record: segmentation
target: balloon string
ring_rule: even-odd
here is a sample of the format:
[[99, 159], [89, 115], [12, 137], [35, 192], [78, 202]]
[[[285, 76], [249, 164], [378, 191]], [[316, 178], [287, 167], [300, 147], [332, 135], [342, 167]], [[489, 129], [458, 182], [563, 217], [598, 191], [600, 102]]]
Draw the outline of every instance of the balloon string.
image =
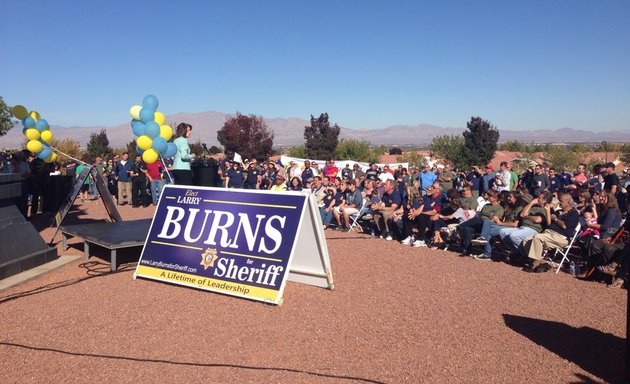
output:
[[173, 182], [173, 180], [172, 178], [169, 171], [168, 170], [166, 163], [165, 163], [163, 158], [160, 155], [160, 160], [162, 163], [164, 167], [164, 171], [165, 171], [168, 177], [169, 181], [172, 185]]
[[70, 155], [63, 152], [58, 149], [53, 147], [54, 146], [50, 146], [51, 149], [67, 157], [80, 163], [84, 165], [89, 165], [89, 164], [81, 160], [75, 158]]

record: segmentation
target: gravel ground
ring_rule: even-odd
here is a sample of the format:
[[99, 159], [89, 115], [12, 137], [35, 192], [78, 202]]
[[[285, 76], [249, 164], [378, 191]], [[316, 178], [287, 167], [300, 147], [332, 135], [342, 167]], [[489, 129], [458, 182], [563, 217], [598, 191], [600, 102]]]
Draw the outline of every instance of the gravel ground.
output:
[[[139, 250], [126, 253], [129, 261], [115, 273], [109, 273], [108, 251], [91, 247], [92, 257], [87, 263], [80, 260], [0, 293], [0, 383], [172, 383], [176, 382], [281, 383], [508, 383], [623, 382], [627, 291], [611, 289], [600, 283], [579, 281], [564, 273], [529, 274], [507, 264], [458, 257], [455, 253], [406, 246], [357, 234], [326, 231], [335, 285], [335, 291], [289, 282], [284, 293], [284, 304], [277, 306], [141, 279], [133, 280], [132, 276]], [[68, 220], [103, 220], [107, 216], [99, 201], [77, 203]], [[152, 217], [153, 209], [124, 207], [119, 210], [126, 220]], [[82, 242], [74, 238], [68, 251], [62, 251], [59, 243], [59, 255], [82, 255]], [[40, 232], [47, 242], [55, 231], [45, 227]], [[51, 218], [43, 216], [33, 222], [41, 229]]]

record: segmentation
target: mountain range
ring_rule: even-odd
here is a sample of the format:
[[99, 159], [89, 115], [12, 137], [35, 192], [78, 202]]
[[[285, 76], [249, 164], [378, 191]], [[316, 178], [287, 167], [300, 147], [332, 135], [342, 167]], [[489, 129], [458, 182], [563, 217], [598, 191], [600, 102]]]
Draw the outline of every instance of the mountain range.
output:
[[[369, 141], [372, 145], [399, 146], [427, 146], [436, 136], [447, 135], [460, 135], [466, 128], [443, 127], [427, 124], [417, 125], [395, 125], [380, 129], [356, 129], [341, 127], [340, 139], [353, 139]], [[530, 130], [516, 131], [499, 129], [501, 142], [517, 140], [526, 143], [598, 143], [602, 141], [630, 143], [630, 132], [611, 131], [607, 132], [596, 132], [566, 128], [552, 130]], [[231, 115], [214, 111], [195, 113], [177, 113], [166, 117], [166, 122], [174, 127], [181, 122], [193, 124], [193, 133], [190, 139], [192, 143], [198, 140], [209, 145], [218, 145], [217, 132]], [[72, 138], [85, 147], [92, 133], [96, 133], [105, 128], [111, 147], [116, 148], [125, 147], [127, 143], [135, 138], [129, 123], [113, 126], [69, 127], [51, 125], [51, 129], [56, 139]], [[271, 118], [265, 120], [270, 130], [274, 132], [274, 147], [285, 147], [303, 144], [304, 127], [311, 124], [309, 120], [294, 118]], [[11, 148], [20, 147], [24, 140], [20, 123], [4, 136], [0, 137], [0, 148]]]

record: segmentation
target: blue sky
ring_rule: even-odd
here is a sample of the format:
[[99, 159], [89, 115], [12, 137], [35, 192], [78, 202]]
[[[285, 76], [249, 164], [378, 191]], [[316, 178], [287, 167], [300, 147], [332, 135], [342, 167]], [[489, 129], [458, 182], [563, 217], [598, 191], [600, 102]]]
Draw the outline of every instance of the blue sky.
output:
[[327, 111], [332, 121], [349, 128], [382, 128], [397, 124], [433, 124], [448, 127], [464, 127], [471, 116], [481, 116], [500, 128], [513, 130], [574, 128], [597, 131], [630, 129], [630, 2], [623, 0], [583, 1], [253, 1], [42, 1], [5, 0], [0, 28], [0, 94], [9, 105], [21, 104], [39, 111], [51, 124], [67, 126], [115, 125], [129, 121], [128, 109], [148, 94], [157, 95], [163, 113], [214, 111], [306, 119]]

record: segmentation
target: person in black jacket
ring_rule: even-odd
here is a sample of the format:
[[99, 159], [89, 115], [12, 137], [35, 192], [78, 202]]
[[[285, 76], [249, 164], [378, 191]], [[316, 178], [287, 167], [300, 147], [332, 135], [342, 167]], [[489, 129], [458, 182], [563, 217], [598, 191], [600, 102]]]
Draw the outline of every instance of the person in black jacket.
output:
[[131, 167], [130, 172], [132, 187], [132, 207], [136, 208], [142, 205], [142, 206], [147, 207], [150, 203], [150, 196], [147, 191], [148, 183], [146, 164], [142, 160], [141, 156], [137, 155], [133, 164]]

